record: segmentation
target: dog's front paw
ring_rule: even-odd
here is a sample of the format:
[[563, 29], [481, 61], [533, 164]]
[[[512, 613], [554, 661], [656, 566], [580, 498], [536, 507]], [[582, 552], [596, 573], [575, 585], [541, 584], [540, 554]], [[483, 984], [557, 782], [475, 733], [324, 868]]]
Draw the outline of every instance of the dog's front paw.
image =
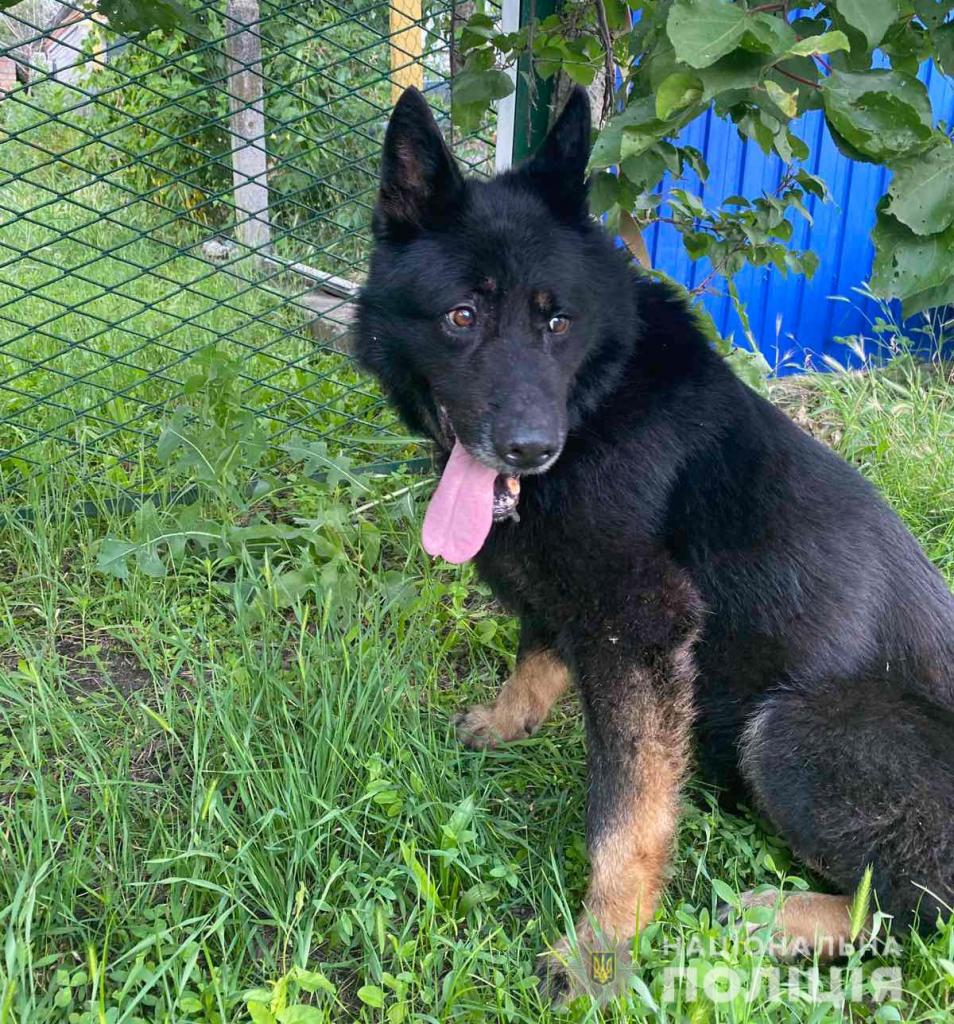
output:
[[587, 924], [578, 925], [576, 941], [564, 937], [542, 956], [536, 973], [539, 980], [541, 997], [557, 1008], [564, 1007], [580, 996], [586, 995], [600, 1004], [626, 993], [632, 965], [632, 958], [628, 942], [603, 937]]
[[579, 995], [573, 974], [569, 968], [568, 961], [554, 950], [542, 955], [535, 972], [538, 982], [541, 1000], [557, 1008], [563, 1008]]
[[452, 721], [459, 739], [464, 745], [471, 749], [492, 749], [500, 743], [525, 738], [533, 734], [539, 726], [539, 720], [530, 720], [527, 715], [504, 712], [496, 705], [476, 705], [455, 715]]

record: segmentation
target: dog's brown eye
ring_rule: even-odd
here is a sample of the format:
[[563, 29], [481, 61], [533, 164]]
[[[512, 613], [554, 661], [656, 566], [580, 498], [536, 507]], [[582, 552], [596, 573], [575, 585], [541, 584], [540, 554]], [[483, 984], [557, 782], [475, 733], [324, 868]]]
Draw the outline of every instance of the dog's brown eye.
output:
[[567, 316], [558, 315], [551, 318], [548, 322], [548, 331], [553, 334], [563, 334], [569, 329], [571, 321]]
[[474, 327], [477, 321], [477, 315], [475, 310], [470, 307], [462, 306], [450, 310], [445, 316], [446, 321], [453, 327], [460, 329], [468, 329]]

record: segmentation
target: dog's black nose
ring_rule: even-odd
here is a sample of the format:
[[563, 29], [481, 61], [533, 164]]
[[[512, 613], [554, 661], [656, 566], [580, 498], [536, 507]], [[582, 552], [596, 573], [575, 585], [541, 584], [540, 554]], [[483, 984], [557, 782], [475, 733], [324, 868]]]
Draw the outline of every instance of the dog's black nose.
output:
[[551, 438], [528, 432], [509, 439], [499, 446], [498, 451], [505, 462], [519, 470], [530, 470], [544, 465], [553, 455], [558, 447]]

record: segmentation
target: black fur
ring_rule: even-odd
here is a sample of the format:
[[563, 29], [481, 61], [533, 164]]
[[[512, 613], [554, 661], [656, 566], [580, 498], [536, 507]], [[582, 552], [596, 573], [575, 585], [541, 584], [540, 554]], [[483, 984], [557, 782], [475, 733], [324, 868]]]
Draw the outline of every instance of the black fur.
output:
[[[676, 646], [695, 639], [695, 732], [701, 765], [726, 791], [751, 795], [798, 852], [848, 892], [872, 862], [880, 905], [906, 924], [920, 901], [921, 924], [931, 927], [954, 895], [954, 597], [903, 525], [864, 478], [738, 380], [711, 348], [680, 294], [635, 272], [586, 210], [585, 164], [590, 126], [586, 98], [577, 91], [537, 158], [489, 182], [462, 181], [419, 95], [409, 91], [395, 109], [385, 148], [382, 195], [375, 217], [377, 245], [360, 303], [358, 352], [413, 429], [427, 431], [445, 449], [450, 440], [440, 406], [471, 453], [502, 470], [494, 434], [500, 421], [541, 416], [558, 435], [563, 452], [546, 472], [523, 477], [518, 522], [498, 523], [475, 561], [481, 574], [516, 615], [535, 644], [557, 650], [574, 672], [582, 691], [592, 760], [588, 833], [591, 844], [622, 805], [611, 753], [624, 757], [627, 738], [636, 735], [623, 708], [640, 705], [641, 666], [661, 665]], [[477, 310], [479, 326], [462, 337], [449, 333], [442, 315], [463, 302]], [[566, 335], [551, 336], [545, 318], [554, 311], [573, 318]]]

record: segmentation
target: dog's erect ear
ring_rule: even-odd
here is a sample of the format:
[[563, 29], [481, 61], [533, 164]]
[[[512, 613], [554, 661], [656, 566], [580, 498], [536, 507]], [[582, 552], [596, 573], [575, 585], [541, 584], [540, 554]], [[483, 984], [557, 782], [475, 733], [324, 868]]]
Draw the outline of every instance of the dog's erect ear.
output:
[[377, 239], [404, 240], [413, 236], [420, 228], [434, 225], [447, 215], [460, 197], [463, 181], [423, 95], [411, 86], [404, 91], [394, 108], [386, 132], [382, 161], [380, 192], [373, 219], [373, 230]]
[[591, 115], [588, 94], [579, 86], [572, 90], [561, 114], [534, 156], [517, 170], [517, 176], [543, 197], [554, 212], [563, 219], [574, 220], [588, 217], [586, 169], [590, 148]]

